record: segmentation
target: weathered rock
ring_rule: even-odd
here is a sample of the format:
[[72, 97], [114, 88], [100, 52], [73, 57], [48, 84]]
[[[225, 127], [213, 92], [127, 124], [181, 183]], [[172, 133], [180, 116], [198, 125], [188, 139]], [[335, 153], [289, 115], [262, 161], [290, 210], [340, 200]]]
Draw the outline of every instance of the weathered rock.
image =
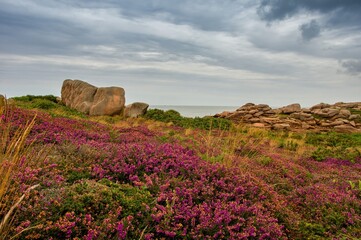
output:
[[301, 125], [302, 129], [309, 129], [313, 128], [313, 127], [305, 122], [302, 122], [302, 127]]
[[256, 117], [258, 117], [264, 114], [264, 112], [262, 111], [260, 111], [256, 113], [253, 115]]
[[273, 117], [262, 117], [261, 120], [261, 122], [269, 124], [271, 124], [275, 123], [279, 121], [279, 118]]
[[283, 107], [281, 109], [280, 107], [281, 113], [287, 114], [296, 113], [294, 112], [299, 112], [301, 111], [301, 107], [300, 104], [296, 103], [295, 104], [291, 104]]
[[244, 115], [243, 119], [246, 120], [248, 120], [252, 118], [253, 116], [251, 114], [248, 114]]
[[145, 114], [146, 113], [149, 106], [147, 103], [137, 102], [131, 104], [126, 106], [124, 110], [124, 116], [127, 117], [137, 117]]
[[231, 113], [227, 116], [225, 118], [232, 120], [237, 120], [241, 119], [244, 115], [244, 113], [236, 111], [236, 112]]
[[315, 120], [313, 119], [314, 120], [308, 120], [304, 122], [310, 125], [313, 126], [315, 126], [317, 124]]
[[89, 114], [90, 108], [91, 107], [94, 100], [94, 96], [97, 89], [95, 86], [91, 85], [90, 84], [80, 80], [72, 80], [68, 79], [63, 82], [63, 83], [61, 91], [61, 98], [63, 103], [67, 106], [74, 109], [86, 114]]
[[349, 116], [349, 120], [354, 120], [360, 118], [360, 115], [354, 114], [353, 114]]
[[345, 109], [341, 109], [339, 112], [339, 116], [342, 118], [349, 118], [351, 114], [351, 112], [349, 110]]
[[310, 108], [311, 111], [317, 109], [321, 109], [328, 108], [332, 105], [324, 103], [320, 103], [320, 104], [315, 105]]
[[255, 127], [260, 128], [264, 128], [267, 126], [263, 123], [253, 123], [252, 126]]
[[256, 109], [249, 111], [249, 114], [254, 114], [258, 112], [258, 110]]
[[343, 133], [349, 133], [356, 132], [357, 130], [357, 129], [349, 125], [338, 125], [340, 126], [336, 126], [334, 127], [335, 131]]
[[116, 87], [98, 88], [86, 82], [79, 80], [72, 80], [68, 79], [63, 82], [61, 93], [61, 99], [64, 104], [69, 107], [77, 110], [83, 113], [91, 115], [115, 115], [120, 113], [124, 109], [125, 99], [124, 88]]
[[274, 124], [272, 127], [273, 129], [278, 130], [286, 130], [290, 129], [291, 126], [289, 124], [281, 123], [276, 123], [278, 124]]
[[338, 115], [338, 114], [340, 110], [338, 109], [326, 108], [322, 108], [324, 109], [316, 109], [312, 111], [312, 113], [325, 118], [330, 118], [335, 116]]
[[307, 108], [302, 108], [301, 111], [305, 113], [311, 113], [311, 110]]
[[90, 109], [89, 114], [93, 116], [106, 115], [111, 115], [109, 116], [120, 114], [124, 108], [125, 102], [125, 92], [123, 88], [119, 87], [107, 87], [103, 88], [98, 88], [94, 96], [94, 101]]
[[[272, 129], [287, 129], [291, 130], [302, 129], [311, 129], [315, 131], [328, 131], [338, 129], [337, 131], [361, 131], [361, 123], [357, 120], [361, 118], [361, 114], [350, 114], [361, 110], [361, 103], [357, 102], [355, 103], [337, 103], [332, 105], [323, 103], [316, 105], [309, 109], [305, 107], [301, 109], [299, 104], [293, 104], [277, 109], [271, 109], [267, 104], [258, 104], [248, 103], [237, 109], [236, 111], [225, 114], [217, 114], [216, 117], [224, 117], [238, 123], [245, 123], [257, 127], [272, 127]], [[281, 113], [284, 113], [288, 115], [282, 115]]]
[[252, 118], [248, 120], [250, 123], [255, 123], [260, 122], [260, 119], [258, 118]]
[[311, 114], [300, 112], [296, 113], [292, 113], [290, 116], [290, 117], [301, 120], [301, 121], [312, 120], [313, 118], [313, 116]]
[[332, 122], [331, 121], [330, 126], [335, 126], [342, 125], [345, 123], [341, 120], [337, 120], [337, 121]]
[[228, 111], [224, 111], [221, 113], [215, 114], [214, 117], [215, 117], [218, 118], [216, 117], [221, 118], [225, 118], [231, 114], [232, 113]]
[[339, 103], [335, 103], [334, 106], [337, 106], [341, 108], [359, 108], [357, 107], [361, 106], [361, 102], [352, 102], [348, 103], [338, 102]]

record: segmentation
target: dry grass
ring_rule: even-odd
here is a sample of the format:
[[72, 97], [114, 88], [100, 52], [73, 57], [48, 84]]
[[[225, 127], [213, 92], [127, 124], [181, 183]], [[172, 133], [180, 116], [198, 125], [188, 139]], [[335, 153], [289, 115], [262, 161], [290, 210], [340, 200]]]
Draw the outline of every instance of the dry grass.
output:
[[11, 106], [8, 105], [7, 101], [4, 97], [0, 102], [0, 132], [1, 136], [0, 141], [0, 213], [6, 213], [2, 218], [0, 224], [0, 239], [7, 239], [8, 226], [11, 221], [12, 215], [16, 208], [24, 198], [27, 193], [39, 185], [36, 185], [30, 188], [21, 196], [20, 195], [18, 189], [10, 188], [10, 184], [14, 173], [18, 171], [20, 163], [24, 156], [29, 152], [31, 145], [26, 146], [26, 139], [35, 123], [36, 116], [24, 126], [16, 130], [14, 135], [10, 135], [11, 123], [7, 121], [7, 119], [11, 113]]

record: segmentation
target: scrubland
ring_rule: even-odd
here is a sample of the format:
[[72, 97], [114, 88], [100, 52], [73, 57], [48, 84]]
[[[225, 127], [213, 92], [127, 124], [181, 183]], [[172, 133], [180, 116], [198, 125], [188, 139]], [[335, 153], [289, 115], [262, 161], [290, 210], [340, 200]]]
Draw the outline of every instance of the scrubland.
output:
[[208, 118], [184, 118], [174, 111], [151, 110], [144, 118], [124, 119], [118, 116], [90, 118], [58, 104], [52, 96], [19, 98], [1, 106], [0, 133], [0, 235], [2, 239], [325, 239], [361, 239], [361, 134], [355, 134], [272, 131], [233, 124], [227, 121]]

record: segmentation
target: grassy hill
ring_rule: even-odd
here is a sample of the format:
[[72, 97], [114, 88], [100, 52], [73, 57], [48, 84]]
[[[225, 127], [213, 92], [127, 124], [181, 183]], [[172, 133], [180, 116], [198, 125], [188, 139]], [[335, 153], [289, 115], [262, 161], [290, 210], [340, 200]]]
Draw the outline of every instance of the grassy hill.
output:
[[256, 129], [241, 125], [234, 125], [227, 121], [208, 118], [184, 118], [174, 111], [151, 111], [144, 118], [123, 119], [119, 116], [111, 117], [89, 117], [56, 103], [56, 99], [51, 96], [27, 96], [14, 99], [12, 103], [1, 107], [0, 132], [1, 136], [0, 175], [0, 236], [5, 239], [264, 239], [361, 239], [361, 134], [317, 133], [297, 133]]

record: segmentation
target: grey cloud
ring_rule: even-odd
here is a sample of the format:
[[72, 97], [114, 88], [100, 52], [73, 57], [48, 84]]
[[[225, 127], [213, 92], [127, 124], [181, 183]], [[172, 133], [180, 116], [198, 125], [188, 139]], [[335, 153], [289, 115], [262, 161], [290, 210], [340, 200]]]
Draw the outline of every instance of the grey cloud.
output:
[[301, 25], [301, 33], [304, 40], [309, 40], [318, 36], [321, 28], [330, 29], [350, 27], [358, 29], [361, 29], [361, 0], [285, 0], [261, 0], [257, 10], [257, 12], [260, 18], [270, 23], [274, 21], [281, 21], [285, 19], [290, 18], [302, 12], [317, 13], [321, 14], [322, 21], [322, 25], [316, 24], [313, 22]]
[[340, 63], [343, 68], [344, 68], [346, 72], [352, 75], [361, 75], [361, 60], [359, 59], [356, 59], [352, 60], [345, 60]]
[[312, 20], [308, 23], [307, 23], [300, 25], [299, 30], [301, 31], [302, 37], [305, 41], [308, 41], [319, 36], [321, 31], [321, 30], [320, 26], [316, 20]]
[[357, 0], [314, 0], [310, 1], [300, 0], [261, 0], [260, 4], [258, 7], [258, 13], [262, 19], [269, 21], [280, 20], [290, 17], [294, 15], [302, 10], [313, 11], [324, 13], [329, 13], [335, 11], [348, 12], [353, 15], [359, 14], [361, 7], [361, 1]]

